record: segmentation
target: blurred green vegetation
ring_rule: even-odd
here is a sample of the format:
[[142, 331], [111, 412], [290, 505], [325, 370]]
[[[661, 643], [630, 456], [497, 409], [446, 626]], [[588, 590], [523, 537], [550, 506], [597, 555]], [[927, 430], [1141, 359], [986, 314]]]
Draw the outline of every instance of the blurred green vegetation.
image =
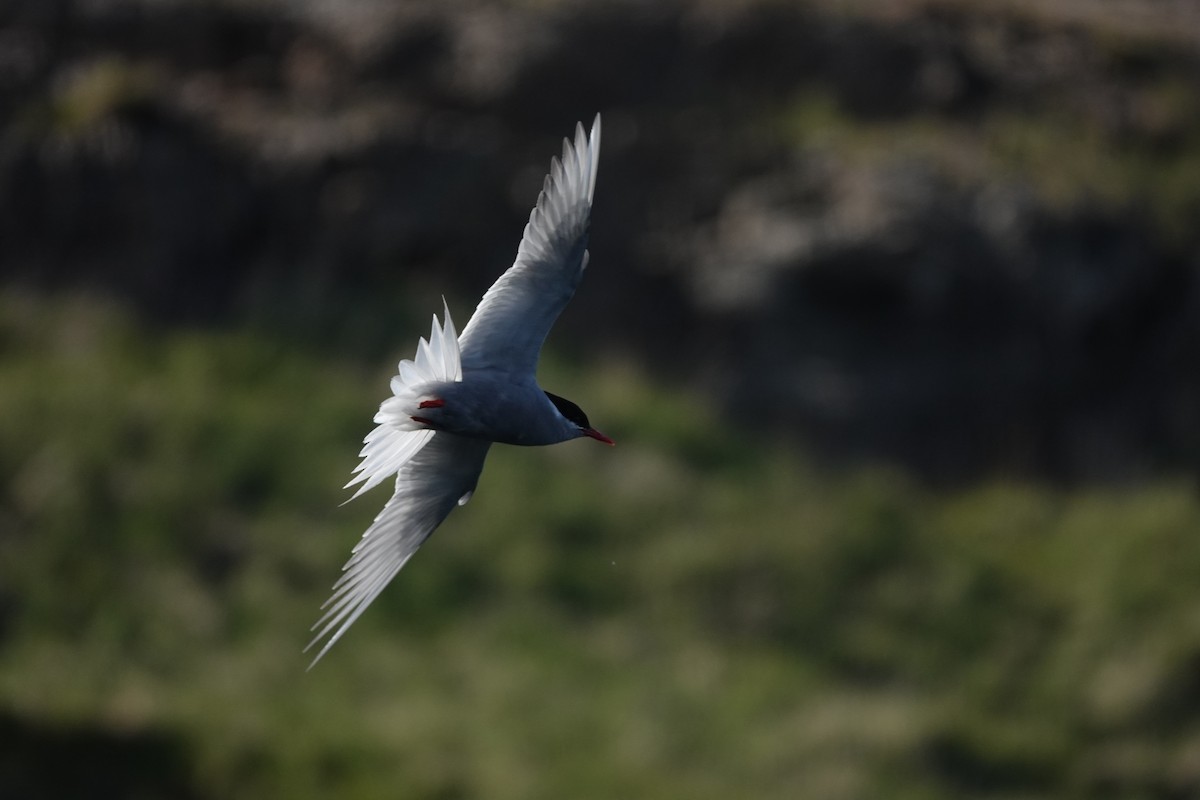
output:
[[[454, 515], [341, 643], [310, 673], [300, 649], [340, 565], [385, 498], [383, 489], [340, 509], [357, 447], [394, 366], [307, 353], [250, 332], [154, 331], [128, 321], [119, 305], [88, 296], [52, 299], [11, 291], [0, 296], [0, 710], [25, 723], [111, 732], [118, 741], [145, 731], [166, 735], [182, 752], [175, 779], [197, 797], [777, 798], [1184, 797], [1200, 791], [1200, 508], [1194, 486], [1165, 480], [1130, 490], [1054, 490], [997, 480], [953, 493], [933, 492], [883, 468], [827, 474], [785, 447], [746, 440], [692, 399], [623, 364], [544, 364], [543, 384], [580, 402], [618, 448], [579, 442], [546, 449], [495, 448], [474, 501]], [[118, 755], [98, 769], [122, 769]]]

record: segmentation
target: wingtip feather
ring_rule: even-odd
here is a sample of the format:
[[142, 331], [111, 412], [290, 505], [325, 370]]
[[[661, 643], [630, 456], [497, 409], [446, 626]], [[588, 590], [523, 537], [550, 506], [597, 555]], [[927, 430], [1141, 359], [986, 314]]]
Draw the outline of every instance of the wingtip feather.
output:
[[588, 202], [592, 204], [598, 170], [598, 165], [601, 137], [601, 114], [597, 113], [592, 124], [589, 139], [589, 163]]

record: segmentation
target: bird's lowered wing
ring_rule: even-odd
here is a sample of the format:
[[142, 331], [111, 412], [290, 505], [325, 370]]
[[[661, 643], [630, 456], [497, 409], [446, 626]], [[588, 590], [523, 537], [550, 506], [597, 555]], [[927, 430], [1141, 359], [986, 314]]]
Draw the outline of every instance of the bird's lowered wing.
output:
[[317, 632], [306, 651], [333, 632], [313, 661], [313, 666], [346, 631], [395, 576], [420, 546], [458, 504], [464, 503], [474, 489], [482, 470], [490, 442], [439, 432], [401, 467], [397, 477], [395, 493], [356, 546], [330, 598], [323, 607], [325, 614], [313, 627]]
[[541, 347], [553, 324], [574, 293], [588, 262], [587, 241], [600, 145], [600, 118], [597, 114], [588, 137], [578, 124], [574, 141], [564, 140], [563, 157], [554, 159], [523, 235], [515, 262], [485, 294], [461, 337], [462, 364], [466, 369], [497, 368], [516, 373], [534, 372]]

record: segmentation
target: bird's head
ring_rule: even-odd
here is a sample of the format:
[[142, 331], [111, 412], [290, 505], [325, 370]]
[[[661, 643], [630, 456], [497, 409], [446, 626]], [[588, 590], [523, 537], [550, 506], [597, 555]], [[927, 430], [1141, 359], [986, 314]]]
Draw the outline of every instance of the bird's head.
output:
[[612, 446], [616, 443], [610, 438], [592, 427], [586, 415], [580, 407], [573, 402], [549, 392], [544, 392], [559, 412], [576, 430], [576, 437], [586, 436]]

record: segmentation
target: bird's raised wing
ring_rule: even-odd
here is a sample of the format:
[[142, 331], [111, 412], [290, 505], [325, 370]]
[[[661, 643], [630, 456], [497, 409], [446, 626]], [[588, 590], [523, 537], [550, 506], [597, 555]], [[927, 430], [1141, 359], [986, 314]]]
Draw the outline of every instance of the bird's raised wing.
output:
[[397, 477], [395, 493], [356, 546], [330, 598], [322, 607], [326, 612], [313, 627], [317, 632], [305, 651], [333, 632], [313, 661], [313, 666], [346, 631], [395, 576], [420, 546], [455, 507], [466, 502], [478, 481], [490, 442], [439, 432], [401, 467]]
[[498, 368], [513, 372], [534, 372], [541, 347], [552, 325], [574, 293], [588, 262], [587, 241], [600, 145], [600, 115], [596, 116], [588, 138], [578, 124], [574, 142], [565, 139], [562, 158], [554, 159], [523, 235], [515, 262], [486, 292], [460, 339], [463, 366], [467, 369]]

